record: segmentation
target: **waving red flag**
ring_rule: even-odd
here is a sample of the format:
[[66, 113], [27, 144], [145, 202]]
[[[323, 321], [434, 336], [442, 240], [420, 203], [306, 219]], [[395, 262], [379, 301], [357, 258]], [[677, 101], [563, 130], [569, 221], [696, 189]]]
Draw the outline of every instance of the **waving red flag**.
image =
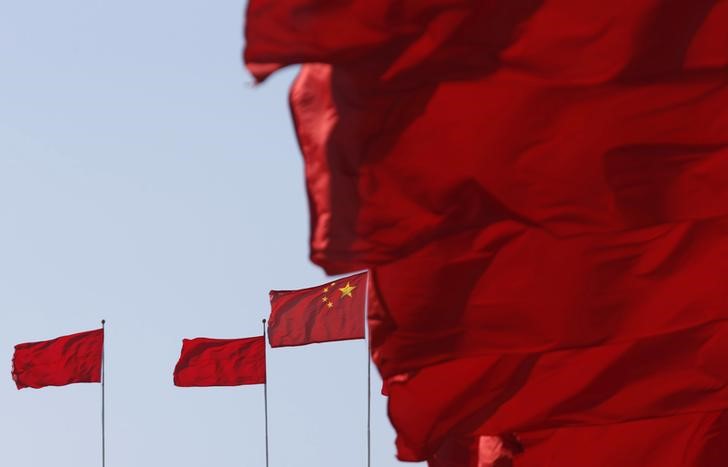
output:
[[[716, 0], [620, 0], [609, 2], [559, 0], [468, 2], [454, 0], [325, 2], [314, 0], [250, 0], [245, 60], [258, 80], [286, 63], [305, 63], [291, 91], [291, 107], [305, 163], [312, 222], [311, 258], [333, 274], [369, 267], [372, 277], [369, 324], [373, 357], [388, 384], [390, 415], [398, 434], [399, 458], [437, 463], [436, 454], [454, 435], [491, 436], [552, 428], [579, 427], [584, 446], [613, 443], [619, 455], [595, 448], [589, 465], [608, 465], [607, 460], [626, 459], [623, 465], [683, 467], [681, 457], [645, 453], [635, 462], [620, 434], [625, 425], [659, 417], [665, 424], [643, 424], [645, 446], [657, 439], [682, 444], [695, 466], [710, 465], [711, 435], [725, 432], [725, 424], [694, 432], [696, 440], [674, 429], [683, 414], [728, 409], [726, 396], [728, 336], [728, 263], [714, 260], [728, 252], [728, 3]], [[554, 436], [512, 458], [517, 467], [528, 466], [535, 453], [565, 448], [564, 438]], [[559, 467], [586, 464], [559, 456]], [[587, 430], [598, 423], [614, 429]]]
[[103, 328], [64, 336], [51, 340], [16, 345], [13, 360], [12, 376], [18, 389], [29, 388], [40, 388], [48, 386], [62, 386], [75, 383], [101, 383], [101, 374], [104, 333]]
[[305, 344], [354, 339], [361, 339], [365, 338], [364, 319], [364, 310], [367, 291], [367, 272], [341, 278], [323, 285], [300, 290], [286, 291], [270, 291], [271, 309], [268, 325], [269, 340], [272, 347], [307, 345]]
[[262, 384], [266, 382], [265, 342], [263, 336], [235, 339], [216, 339], [206, 338], [184, 339], [180, 357], [174, 371], [174, 385], [184, 387], [211, 386], [229, 386]]
[[521, 433], [517, 436], [479, 436], [448, 439], [429, 464], [433, 467], [554, 467], [567, 466], [612, 467], [642, 467], [649, 465], [672, 467], [711, 467], [722, 465], [725, 459], [725, 448], [728, 444], [728, 412], [716, 412], [696, 413], [672, 417], [642, 420], [612, 425], [601, 425], [585, 427], [571, 427]]

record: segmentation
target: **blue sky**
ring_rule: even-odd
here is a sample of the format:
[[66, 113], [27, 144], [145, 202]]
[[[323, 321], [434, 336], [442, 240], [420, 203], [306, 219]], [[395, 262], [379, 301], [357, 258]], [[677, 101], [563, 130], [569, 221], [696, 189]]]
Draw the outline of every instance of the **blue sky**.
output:
[[[264, 457], [262, 387], [180, 389], [172, 386], [172, 371], [184, 337], [243, 337], [261, 334], [261, 319], [269, 313], [267, 290], [303, 288], [326, 281], [324, 274], [307, 260], [308, 218], [301, 162], [287, 110], [287, 88], [296, 70], [287, 70], [256, 89], [241, 64], [243, 4], [239, 1], [42, 1], [5, 3], [0, 18], [0, 214], [0, 355], [0, 440], [0, 465], [19, 467], [79, 467], [100, 465], [99, 415], [100, 389], [97, 384], [17, 391], [9, 375], [13, 345], [99, 327], [101, 318], [107, 319], [107, 373], [108, 467], [262, 466]], [[268, 360], [272, 467], [356, 467], [365, 465], [366, 351], [363, 340], [270, 351]], [[373, 466], [394, 466], [394, 434], [386, 418], [385, 399], [378, 394], [380, 381], [373, 371]]]

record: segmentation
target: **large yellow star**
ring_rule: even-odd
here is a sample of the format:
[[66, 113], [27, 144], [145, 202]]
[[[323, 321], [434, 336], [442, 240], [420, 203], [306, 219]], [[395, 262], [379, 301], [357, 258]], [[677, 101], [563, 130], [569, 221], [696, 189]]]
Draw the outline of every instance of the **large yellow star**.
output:
[[341, 293], [341, 298], [348, 296], [352, 298], [353, 298], [352, 291], [357, 287], [355, 286], [351, 286], [349, 282], [347, 282], [345, 286], [343, 288], [339, 288], [339, 289]]

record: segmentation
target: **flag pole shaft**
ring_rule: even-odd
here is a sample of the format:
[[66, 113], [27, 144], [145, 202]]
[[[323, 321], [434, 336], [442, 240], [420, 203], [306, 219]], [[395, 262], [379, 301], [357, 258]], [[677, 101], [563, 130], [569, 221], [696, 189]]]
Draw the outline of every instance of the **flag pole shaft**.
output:
[[371, 361], [369, 356], [370, 350], [369, 345], [369, 341], [367, 338], [367, 344], [366, 348], [367, 354], [367, 467], [371, 467]]
[[[267, 370], [264, 385], [264, 404], [265, 426], [265, 463], [266, 467], [269, 467], [269, 446], [268, 423], [268, 409], [267, 386]], [[266, 319], [262, 320], [263, 329], [264, 345], [264, 350], [266, 347], [267, 332], [266, 327]], [[266, 367], [267, 365], [267, 357], [266, 359]]]
[[105, 447], [106, 446], [105, 439], [105, 321], [103, 318], [101, 322], [104, 333], [102, 344], [101, 373], [102, 371], [101, 378], [101, 437], [102, 459], [102, 467], [105, 467], [106, 456]]
[[366, 347], [367, 371], [367, 467], [371, 467], [371, 363], [370, 354], [371, 352], [369, 334], [367, 328], [368, 302], [369, 280], [369, 274], [367, 274], [366, 287], [365, 303], [364, 318], [365, 327]]

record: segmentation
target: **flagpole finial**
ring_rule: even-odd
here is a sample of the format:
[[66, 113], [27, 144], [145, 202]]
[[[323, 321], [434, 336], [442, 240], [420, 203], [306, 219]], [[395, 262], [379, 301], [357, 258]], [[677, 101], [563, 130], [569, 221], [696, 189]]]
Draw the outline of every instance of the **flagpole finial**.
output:
[[106, 320], [104, 319], [102, 319], [101, 322], [102, 326], [105, 325]]
[[264, 324], [265, 324], [267, 320], [264, 318], [262, 320], [263, 325]]

